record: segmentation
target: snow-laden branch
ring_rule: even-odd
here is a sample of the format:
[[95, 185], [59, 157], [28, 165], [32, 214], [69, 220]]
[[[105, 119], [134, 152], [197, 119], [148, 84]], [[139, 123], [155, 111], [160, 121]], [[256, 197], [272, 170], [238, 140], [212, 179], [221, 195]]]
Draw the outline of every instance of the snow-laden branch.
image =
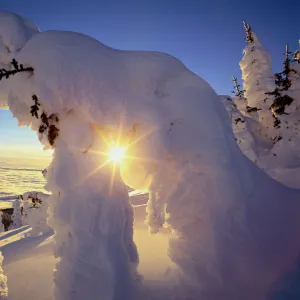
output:
[[32, 76], [32, 74], [34, 70], [32, 67], [23, 67], [23, 64], [19, 64], [14, 58], [11, 63], [11, 64], [13, 68], [14, 69], [10, 70], [4, 68], [0, 69], [0, 80], [5, 79], [3, 78], [8, 79], [9, 77], [22, 72], [29, 72]]

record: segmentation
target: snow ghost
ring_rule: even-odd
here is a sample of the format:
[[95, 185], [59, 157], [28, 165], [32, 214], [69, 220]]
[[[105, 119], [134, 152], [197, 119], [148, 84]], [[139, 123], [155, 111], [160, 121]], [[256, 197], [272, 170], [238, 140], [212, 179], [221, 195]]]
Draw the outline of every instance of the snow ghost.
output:
[[[147, 222], [152, 233], [158, 233], [163, 226], [169, 226], [173, 233], [169, 243], [169, 255], [178, 267], [178, 273], [187, 286], [192, 287], [194, 298], [220, 299], [224, 293], [232, 293], [234, 299], [246, 299], [252, 290], [251, 299], [260, 299], [280, 274], [289, 268], [299, 249], [298, 193], [284, 188], [268, 177], [243, 156], [235, 142], [229, 120], [223, 105], [214, 90], [202, 79], [190, 71], [178, 60], [170, 55], [154, 52], [122, 51], [110, 48], [87, 36], [73, 32], [49, 31], [36, 34], [15, 54], [13, 68], [17, 70], [21, 64], [30, 71], [22, 71], [6, 80], [5, 91], [10, 109], [21, 125], [27, 125], [36, 131], [45, 148], [54, 148], [53, 160], [47, 171], [47, 189], [52, 192], [49, 202], [49, 223], [55, 231], [55, 254], [57, 258], [54, 295], [57, 300], [96, 299], [106, 300], [134, 299], [140, 289], [140, 280], [136, 270], [139, 259], [133, 239], [133, 209], [129, 202], [126, 183], [133, 187], [149, 190], [150, 196], [147, 207]], [[108, 156], [111, 145], [117, 145], [126, 149], [123, 164], [119, 165], [111, 161]], [[264, 250], [267, 243], [267, 248], [274, 249], [272, 259]], [[288, 248], [283, 247], [286, 237], [292, 242]], [[266, 193], [270, 190], [275, 191], [272, 200]], [[270, 207], [270, 217], [266, 219], [263, 212], [267, 214]], [[279, 214], [283, 222], [276, 222]]]

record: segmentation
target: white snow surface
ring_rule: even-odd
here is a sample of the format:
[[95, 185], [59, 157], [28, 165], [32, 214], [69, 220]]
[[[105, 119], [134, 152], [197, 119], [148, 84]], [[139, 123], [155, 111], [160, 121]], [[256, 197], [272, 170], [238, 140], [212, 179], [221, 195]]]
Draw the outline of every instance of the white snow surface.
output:
[[[52, 229], [47, 223], [48, 213], [47, 215], [48, 205], [48, 200], [50, 195], [45, 194], [41, 192], [28, 192], [22, 195], [24, 211], [23, 211], [25, 222], [32, 228], [29, 234], [31, 236], [38, 236], [52, 231]], [[41, 204], [35, 204], [33, 207], [32, 198], [36, 201], [41, 201]]]
[[[10, 63], [16, 55], [23, 47], [26, 43], [32, 36], [40, 31], [38, 27], [35, 24], [21, 16], [7, 12], [0, 12], [0, 68], [6, 68], [10, 69]], [[4, 81], [0, 83], [0, 108], [7, 108], [7, 97], [4, 92], [2, 95], [2, 88], [5, 84]]]
[[22, 226], [23, 225], [22, 222], [21, 205], [21, 201], [18, 197], [13, 203], [13, 209], [12, 222], [13, 220], [12, 228], [15, 229], [16, 229]]
[[[60, 130], [54, 145], [54, 157], [46, 173], [47, 189], [53, 194], [49, 199], [49, 223], [55, 231], [53, 239], [55, 260], [54, 289], [53, 295], [56, 300], [86, 299], [109, 300], [137, 299], [200, 299], [267, 299], [276, 289], [277, 282], [293, 268], [299, 257], [300, 243], [300, 191], [287, 188], [268, 176], [244, 156], [236, 144], [229, 119], [219, 97], [205, 81], [190, 71], [178, 59], [166, 54], [153, 52], [121, 51], [110, 48], [87, 36], [73, 32], [50, 31], [35, 34], [16, 55], [17, 62], [34, 68], [33, 77], [22, 73], [8, 79], [5, 87], [9, 108], [22, 125], [27, 125], [37, 132], [42, 121], [30, 115], [30, 108], [33, 104], [32, 95], [36, 95], [40, 104], [39, 113], [56, 114], [59, 120], [55, 124]], [[173, 268], [162, 263], [172, 280], [156, 282], [150, 287], [142, 277], [146, 272], [139, 269], [139, 253], [143, 247], [132, 234], [145, 236], [145, 231], [133, 230], [133, 212], [125, 183], [135, 188], [147, 190], [150, 196], [147, 205], [147, 223], [151, 232], [157, 234], [152, 240], [155, 245], [160, 245], [164, 227], [168, 227], [168, 252]], [[107, 160], [108, 141], [118, 142], [120, 136], [123, 146], [129, 146], [128, 155], [139, 159], [126, 159], [120, 168]], [[47, 131], [37, 134], [45, 147], [49, 147]], [[151, 260], [152, 254], [147, 251], [146, 260]]]

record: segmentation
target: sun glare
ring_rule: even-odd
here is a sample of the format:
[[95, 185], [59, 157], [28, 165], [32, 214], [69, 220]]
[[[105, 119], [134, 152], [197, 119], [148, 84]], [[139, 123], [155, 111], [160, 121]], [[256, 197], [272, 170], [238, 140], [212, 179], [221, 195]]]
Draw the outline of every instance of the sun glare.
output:
[[109, 155], [109, 159], [112, 161], [116, 163], [121, 163], [121, 162], [123, 159], [125, 155], [125, 149], [117, 146], [112, 148], [111, 148], [108, 154]]

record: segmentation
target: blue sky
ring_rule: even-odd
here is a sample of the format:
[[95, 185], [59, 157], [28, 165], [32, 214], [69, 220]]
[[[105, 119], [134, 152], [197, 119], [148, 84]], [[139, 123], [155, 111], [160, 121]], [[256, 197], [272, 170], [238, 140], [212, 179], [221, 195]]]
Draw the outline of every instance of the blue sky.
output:
[[[229, 94], [232, 88], [231, 75], [240, 76], [239, 62], [242, 56], [242, 51], [245, 45], [244, 37], [245, 35], [242, 20], [246, 20], [257, 34], [261, 41], [270, 52], [273, 60], [274, 71], [278, 71], [281, 66], [285, 44], [289, 43], [291, 49], [296, 49], [300, 31], [296, 25], [300, 6], [299, 1], [289, 1], [288, 5], [282, 1], [267, 1], [250, 0], [246, 1], [206, 0], [135, 0], [129, 1], [123, 0], [115, 1], [87, 0], [83, 1], [57, 0], [48, 1], [42, 0], [0, 0], [0, 9], [14, 12], [23, 15], [37, 23], [42, 31], [52, 29], [76, 31], [89, 35], [112, 47], [121, 49], [150, 50], [166, 52], [179, 58], [193, 71], [208, 81], [219, 94]], [[27, 129], [18, 129], [15, 121], [8, 112], [0, 112], [0, 157], [2, 148], [16, 150], [26, 147], [39, 149], [37, 138]]]

